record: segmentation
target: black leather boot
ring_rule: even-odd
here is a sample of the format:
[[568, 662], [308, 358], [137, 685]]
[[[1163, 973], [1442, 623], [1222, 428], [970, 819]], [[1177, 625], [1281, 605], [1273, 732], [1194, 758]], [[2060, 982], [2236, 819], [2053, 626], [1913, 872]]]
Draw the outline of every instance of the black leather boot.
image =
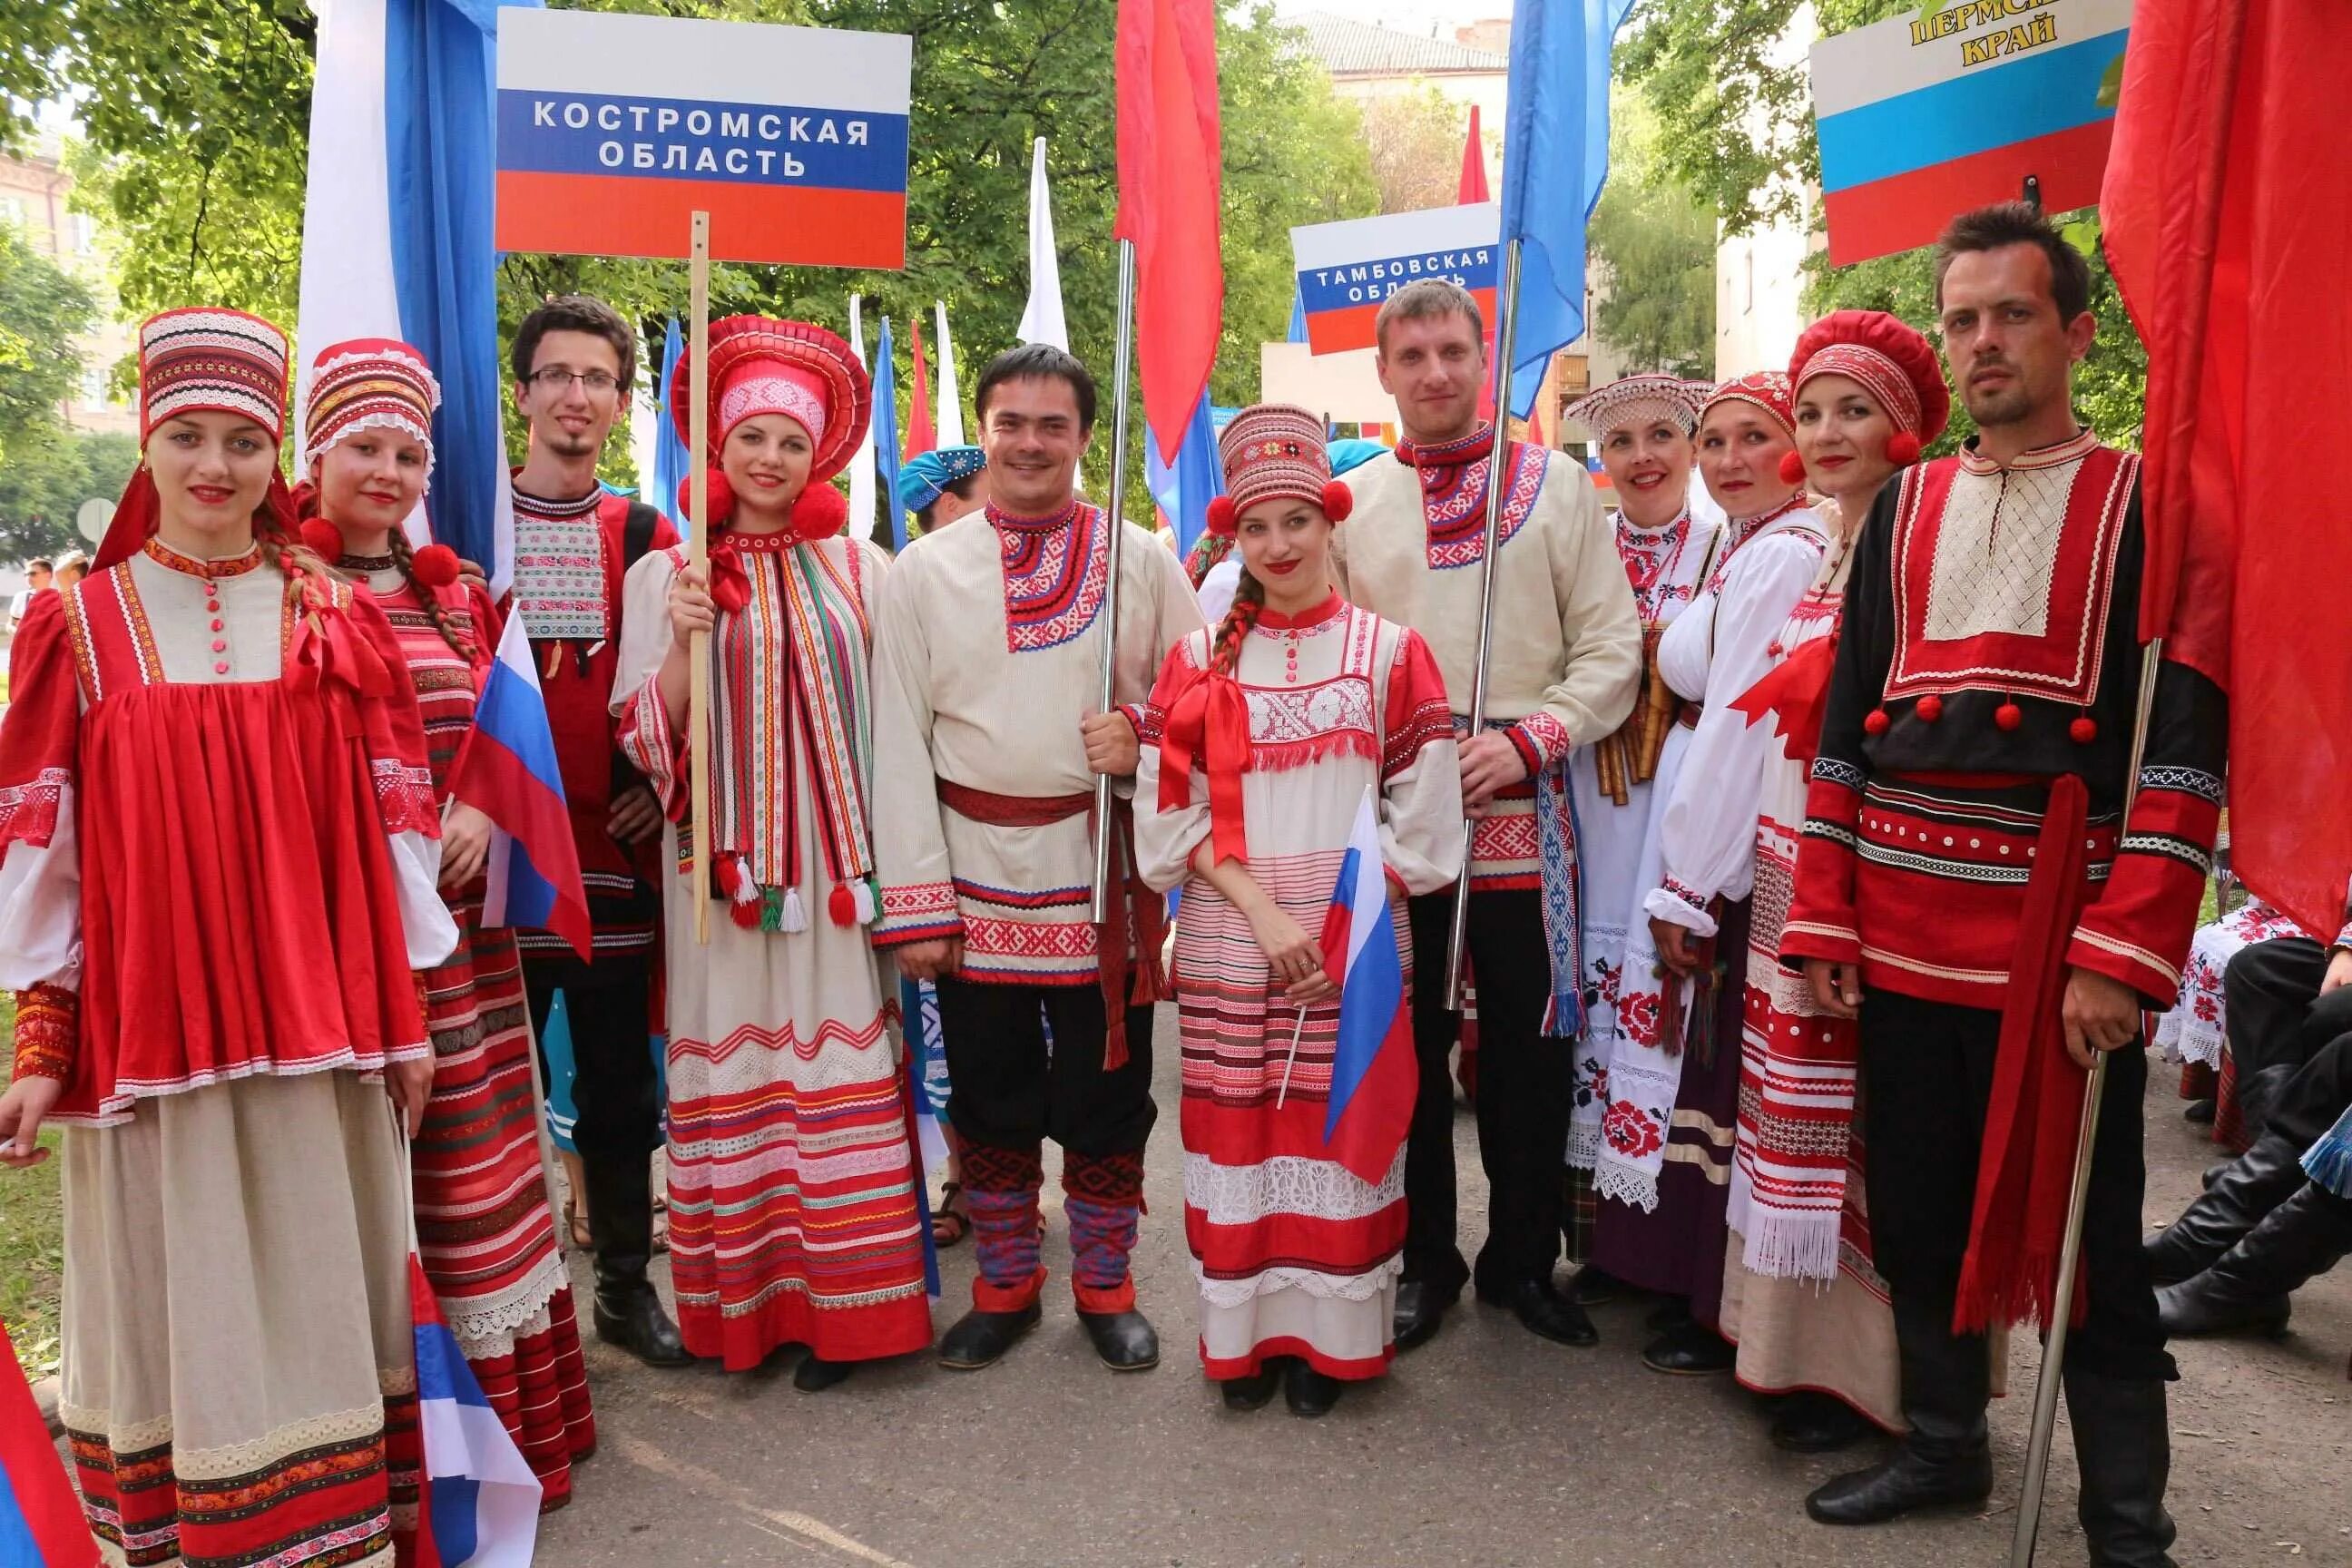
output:
[[989, 1310], [975, 1306], [947, 1331], [939, 1342], [937, 1358], [941, 1365], [956, 1370], [976, 1370], [993, 1364], [1041, 1321], [1042, 1309], [1034, 1299], [1023, 1307], [1009, 1310]]
[[2195, 1336], [2252, 1330], [2273, 1334], [2284, 1332], [2291, 1313], [2290, 1292], [2338, 1262], [2352, 1247], [2352, 1203], [2306, 1180], [2300, 1190], [2276, 1207], [2242, 1240], [2197, 1277], [2158, 1290], [2158, 1313], [2168, 1335]]
[[2169, 1452], [2165, 1384], [2158, 1379], [2124, 1380], [2068, 1366], [2062, 1375], [2080, 1474], [2079, 1513], [2093, 1568], [2176, 1568], [2168, 1552], [2177, 1531], [2164, 1506]]
[[1396, 1349], [1401, 1352], [1413, 1349], [1433, 1338], [1443, 1324], [1445, 1313], [1458, 1299], [1458, 1287], [1449, 1291], [1428, 1280], [1406, 1279], [1400, 1281], [1394, 1304], [1393, 1332]]
[[2291, 1195], [2306, 1179], [2300, 1164], [2302, 1150], [2274, 1132], [2264, 1136], [2208, 1184], [2205, 1192], [2165, 1231], [2144, 1245], [2157, 1284], [2168, 1284], [2189, 1279], [2205, 1269], [2260, 1223], [2272, 1208]]
[[1294, 1415], [1307, 1418], [1318, 1418], [1328, 1413], [1338, 1403], [1345, 1387], [1344, 1383], [1315, 1370], [1303, 1357], [1291, 1363], [1285, 1378], [1285, 1392], [1287, 1407]]
[[593, 1326], [600, 1340], [620, 1346], [650, 1366], [666, 1367], [687, 1365], [696, 1359], [686, 1351], [677, 1329], [664, 1308], [646, 1273], [648, 1259], [642, 1255], [599, 1252], [595, 1260], [595, 1288], [593, 1307]]
[[1117, 1372], [1139, 1372], [1156, 1367], [1160, 1357], [1156, 1329], [1139, 1310], [1131, 1308], [1123, 1310], [1097, 1312], [1080, 1310], [1077, 1314], [1103, 1364]]
[[1832, 1479], [1806, 1498], [1806, 1511], [1817, 1522], [1843, 1525], [1877, 1524], [1925, 1507], [1979, 1504], [1992, 1491], [1992, 1474], [1985, 1412], [1990, 1399], [1990, 1363], [1986, 1342], [1981, 1335], [1956, 1336], [1949, 1331], [1951, 1303], [1948, 1298], [1924, 1302], [1898, 1298], [1895, 1301], [1903, 1409], [1912, 1430], [1893, 1457], [1880, 1465]]

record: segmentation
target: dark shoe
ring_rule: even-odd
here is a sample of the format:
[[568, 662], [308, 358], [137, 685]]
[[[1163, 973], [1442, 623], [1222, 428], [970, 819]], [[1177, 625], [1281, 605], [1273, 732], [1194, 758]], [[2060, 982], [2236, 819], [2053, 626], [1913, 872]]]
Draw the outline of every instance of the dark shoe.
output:
[[1990, 1358], [1981, 1335], [1956, 1336], [1949, 1332], [1950, 1300], [1897, 1297], [1894, 1302], [1904, 1413], [1912, 1430], [1893, 1457], [1882, 1464], [1834, 1478], [1806, 1498], [1806, 1512], [1818, 1522], [1843, 1526], [1883, 1523], [1920, 1508], [1979, 1504], [1991, 1492], [1993, 1480], [1985, 1414], [1990, 1396]]
[[2168, 1335], [2191, 1336], [2253, 1331], [2274, 1335], [2284, 1331], [2291, 1311], [2290, 1292], [2338, 1262], [2352, 1247], [2352, 1200], [2343, 1199], [2306, 1180], [2299, 1190], [2274, 1209], [2242, 1240], [2196, 1278], [2158, 1290], [2158, 1316]]
[[2117, 1379], [2071, 1367], [2063, 1373], [2063, 1389], [2074, 1435], [2080, 1478], [2078, 1513], [2094, 1568], [2176, 1568], [2168, 1552], [2177, 1530], [2164, 1507], [2169, 1457], [2166, 1391], [2162, 1381]]
[[2218, 1110], [2217, 1100], [2208, 1098], [2193, 1101], [2183, 1111], [2184, 1120], [2194, 1125], [2210, 1125], [2215, 1120]]
[[1138, 1372], [1157, 1366], [1160, 1359], [1159, 1341], [1153, 1324], [1139, 1310], [1131, 1309], [1114, 1312], [1077, 1312], [1100, 1360], [1114, 1372]]
[[1641, 1357], [1643, 1365], [1653, 1371], [1672, 1375], [1711, 1375], [1732, 1372], [1737, 1361], [1737, 1349], [1719, 1334], [1693, 1321], [1658, 1335], [1645, 1348]]
[[1220, 1384], [1221, 1396], [1225, 1408], [1237, 1414], [1257, 1410], [1268, 1403], [1282, 1382], [1289, 1358], [1277, 1356], [1265, 1359], [1257, 1373], [1250, 1376], [1223, 1380]]
[[646, 1259], [642, 1256], [597, 1256], [592, 1315], [597, 1338], [624, 1349], [649, 1366], [672, 1367], [689, 1364], [696, 1359], [685, 1349], [678, 1330], [663, 1307], [657, 1293], [646, 1275]]
[[1844, 1402], [1831, 1395], [1807, 1391], [1789, 1395], [1775, 1413], [1768, 1434], [1770, 1443], [1786, 1451], [1808, 1454], [1831, 1452], [1848, 1447], [1872, 1436], [1878, 1428]]
[[792, 1381], [794, 1388], [802, 1393], [818, 1393], [835, 1386], [848, 1379], [855, 1367], [855, 1363], [828, 1361], [811, 1353], [803, 1358], [796, 1368]]
[[1394, 1305], [1393, 1330], [1395, 1348], [1400, 1352], [1412, 1350], [1433, 1339], [1442, 1326], [1445, 1312], [1458, 1300], [1458, 1291], [1446, 1291], [1427, 1281], [1409, 1279], [1400, 1282]]
[[1624, 1282], [1595, 1266], [1588, 1264], [1579, 1269], [1571, 1282], [1570, 1298], [1577, 1306], [1587, 1307], [1605, 1304], [1620, 1298], [1628, 1289]]
[[1284, 1383], [1286, 1403], [1293, 1415], [1314, 1419], [1326, 1415], [1337, 1405], [1345, 1385], [1339, 1380], [1315, 1371], [1303, 1358], [1290, 1363]]
[[1653, 1335], [1671, 1333], [1694, 1324], [1687, 1297], [1675, 1297], [1667, 1300], [1645, 1315], [1644, 1326]]
[[974, 1308], [966, 1313], [941, 1337], [937, 1354], [940, 1365], [956, 1370], [975, 1370], [989, 1366], [1003, 1357], [1017, 1341], [1038, 1324], [1042, 1316], [1041, 1306], [1034, 1300], [1026, 1306], [1013, 1311], [991, 1311]]
[[2258, 1226], [2266, 1215], [2304, 1185], [2306, 1178], [2299, 1161], [2303, 1151], [2280, 1135], [2265, 1135], [2209, 1183], [2206, 1191], [2163, 1233], [2144, 1245], [2157, 1284], [2169, 1284], [2190, 1279], [2207, 1268]]
[[1599, 1343], [1599, 1333], [1583, 1309], [1561, 1294], [1547, 1280], [1528, 1280], [1521, 1282], [1504, 1303], [1530, 1332], [1552, 1342], [1574, 1347], [1588, 1347]]

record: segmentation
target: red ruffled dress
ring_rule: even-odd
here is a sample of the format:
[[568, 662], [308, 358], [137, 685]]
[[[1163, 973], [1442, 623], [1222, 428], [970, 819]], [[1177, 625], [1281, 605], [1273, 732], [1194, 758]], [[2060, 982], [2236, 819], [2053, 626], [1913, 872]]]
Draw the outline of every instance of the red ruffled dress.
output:
[[[477, 1381], [541, 1482], [543, 1510], [560, 1507], [572, 1496], [572, 1462], [593, 1451], [595, 1432], [569, 1276], [558, 1246], [538, 1139], [541, 1116], [531, 1058], [534, 1047], [514, 931], [481, 925], [486, 882], [479, 877], [446, 897], [460, 937], [451, 960], [420, 976], [436, 1065], [432, 1097], [411, 1153], [421, 1262]], [[341, 565], [362, 579], [390, 622], [417, 699], [436, 795], [446, 801], [449, 771], [470, 730], [501, 628], [496, 612], [479, 586], [463, 584], [435, 589], [443, 616], [472, 651], [463, 658], [443, 636], [417, 591], [392, 563], [346, 556]]]
[[232, 560], [194, 561], [150, 542], [140, 554], [33, 603], [12, 650], [11, 708], [0, 731], [0, 983], [20, 994], [16, 1069], [62, 1079], [65, 1250], [62, 1410], [88, 1516], [113, 1561], [296, 1562], [386, 1566], [416, 1488], [416, 1419], [399, 1143], [380, 1070], [428, 1051], [411, 968], [446, 957], [452, 928], [431, 894], [438, 827], [416, 708], [383, 615], [347, 584], [308, 579], [302, 603], [259, 546]]

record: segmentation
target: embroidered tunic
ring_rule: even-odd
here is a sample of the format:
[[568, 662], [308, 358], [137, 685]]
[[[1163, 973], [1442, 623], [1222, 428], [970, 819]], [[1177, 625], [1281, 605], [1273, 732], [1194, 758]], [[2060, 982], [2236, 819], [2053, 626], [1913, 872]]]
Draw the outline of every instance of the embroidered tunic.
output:
[[[1138, 858], [1153, 886], [1184, 888], [1177, 922], [1175, 979], [1181, 1022], [1186, 1226], [1202, 1292], [1201, 1345], [1205, 1371], [1217, 1380], [1253, 1375], [1267, 1356], [1297, 1355], [1337, 1378], [1375, 1376], [1387, 1367], [1405, 1219], [1402, 1136], [1383, 1173], [1369, 1180], [1332, 1158], [1325, 1140], [1339, 1012], [1337, 1002], [1309, 1009], [1283, 1091], [1297, 1009], [1286, 1003], [1246, 919], [1189, 865], [1210, 829], [1209, 789], [1196, 767], [1189, 806], [1159, 811], [1160, 748], [1148, 742], [1139, 777]], [[1391, 921], [1410, 979], [1412, 954], [1403, 897], [1439, 889], [1458, 877], [1462, 845], [1458, 768], [1444, 688], [1419, 635], [1343, 603], [1336, 596], [1295, 620], [1265, 611], [1245, 641], [1234, 672], [1249, 704], [1250, 757], [1242, 785], [1249, 873], [1307, 931], [1320, 930], [1365, 791], [1377, 791]], [[1160, 714], [1206, 666], [1212, 632], [1193, 632], [1171, 650], [1151, 700]]]
[[[424, 1126], [412, 1146], [419, 1258], [477, 1382], [542, 1483], [542, 1508], [559, 1506], [572, 1495], [571, 1462], [593, 1449], [594, 1428], [571, 1289], [543, 1178], [530, 1027], [514, 931], [481, 925], [485, 882], [479, 879], [445, 895], [461, 939], [449, 961], [420, 975], [436, 1065]], [[496, 648], [499, 624], [484, 591], [471, 584], [437, 590], [446, 617], [475, 650], [470, 661], [450, 647], [403, 573], [346, 557], [342, 567], [358, 574], [391, 623], [416, 695], [436, 795], [446, 802], [448, 771], [474, 724], [477, 701]]]
[[[882, 896], [876, 942], [886, 946], [956, 936], [966, 943], [960, 978], [978, 984], [1098, 984], [1097, 929], [1088, 921], [1093, 847], [1086, 813], [1033, 827], [978, 823], [940, 805], [937, 781], [1002, 795], [1047, 800], [1093, 790], [1077, 719], [1099, 709], [1101, 637], [1097, 627], [1108, 582], [1108, 529], [1101, 510], [1076, 501], [1056, 518], [1024, 521], [990, 507], [984, 527], [968, 523], [919, 538], [898, 557], [883, 589], [876, 652], [877, 791]], [[1141, 733], [1150, 721], [1141, 707], [1168, 648], [1203, 624], [1180, 561], [1156, 537], [1130, 524], [1124, 542], [1115, 692]]]
[[457, 934], [436, 890], [438, 827], [415, 708], [384, 617], [347, 584], [312, 583], [327, 602], [296, 618], [286, 608], [287, 580], [259, 547], [229, 561], [194, 561], [151, 541], [142, 552], [31, 605], [12, 652], [12, 703], [0, 736], [0, 985], [29, 992], [19, 1013], [16, 1070], [62, 1079], [66, 1310], [60, 1409], [90, 1527], [113, 1562], [298, 1562], [386, 1568], [416, 1493], [416, 1418], [398, 1148], [380, 1068], [429, 1051], [409, 971], [446, 958]]
[[[711, 903], [707, 947], [698, 940], [689, 852], [709, 828], [688, 821], [686, 734], [671, 725], [656, 677], [674, 637], [666, 601], [687, 552], [679, 546], [648, 554], [628, 573], [615, 698], [623, 751], [651, 781], [673, 817], [665, 833], [669, 1200], [672, 1270], [681, 1331], [690, 1351], [743, 1371], [782, 1344], [801, 1343], [829, 1361], [864, 1360], [913, 1352], [929, 1342], [922, 1242], [896, 1047], [896, 984], [887, 985], [860, 916], [873, 907], [836, 909], [844, 879], [837, 844], [865, 851], [871, 780], [870, 603], [888, 558], [872, 544], [839, 537], [792, 544], [782, 535], [736, 540], [746, 594], [741, 612], [720, 612], [711, 645], [714, 784], [720, 797], [719, 870], [750, 871], [760, 897]], [[813, 722], [803, 680], [829, 686], [835, 725]], [[796, 927], [781, 917], [787, 895], [803, 915]]]

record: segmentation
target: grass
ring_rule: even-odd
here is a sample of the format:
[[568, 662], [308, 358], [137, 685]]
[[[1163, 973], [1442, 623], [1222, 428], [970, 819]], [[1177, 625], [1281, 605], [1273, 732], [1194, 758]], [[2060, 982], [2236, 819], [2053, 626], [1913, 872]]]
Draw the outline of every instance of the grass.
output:
[[[0, 1170], [0, 1321], [5, 1321], [26, 1375], [36, 1379], [57, 1372], [59, 1353], [58, 1310], [63, 1263], [59, 1182], [60, 1159], [54, 1156], [29, 1171]], [[13, 1054], [14, 998], [0, 993], [0, 1088], [8, 1082]], [[42, 1133], [42, 1143], [55, 1151], [58, 1135], [54, 1128]]]

